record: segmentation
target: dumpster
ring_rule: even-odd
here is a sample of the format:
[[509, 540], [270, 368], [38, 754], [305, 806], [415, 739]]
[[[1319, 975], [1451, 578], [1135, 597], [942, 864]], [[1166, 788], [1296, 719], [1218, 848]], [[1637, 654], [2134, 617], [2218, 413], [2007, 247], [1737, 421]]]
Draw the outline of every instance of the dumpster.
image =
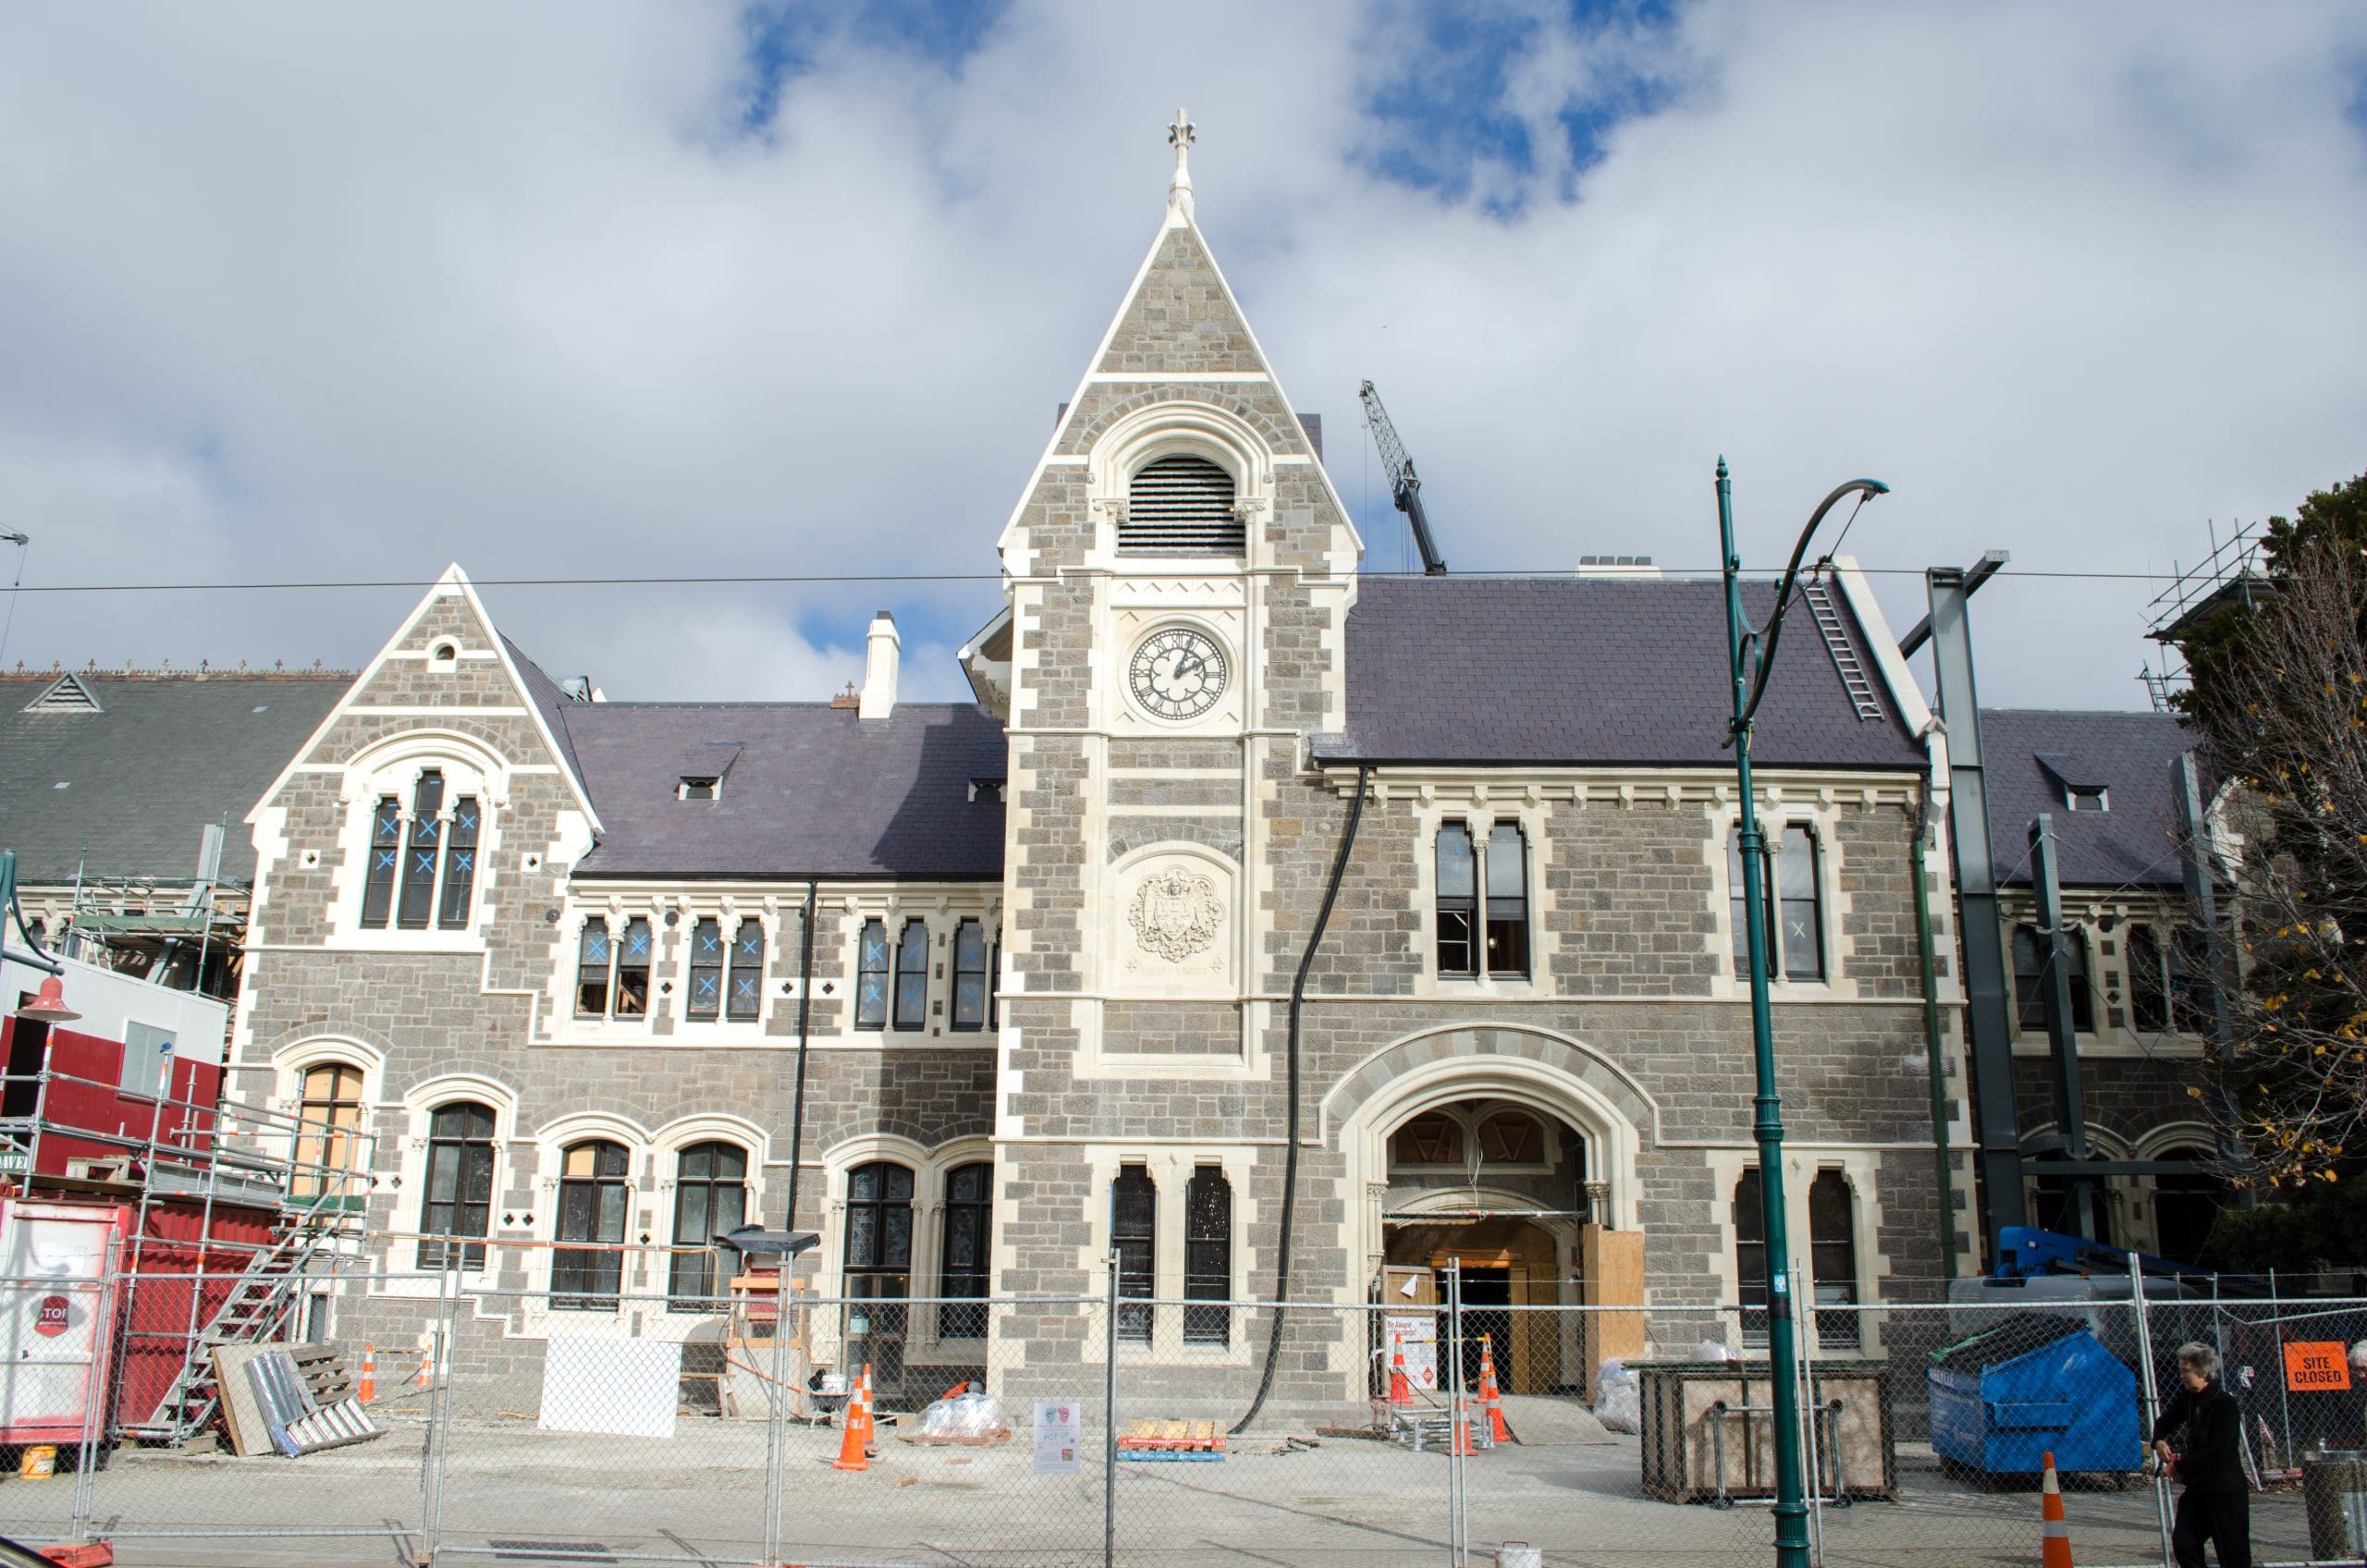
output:
[[2053, 1315], [2014, 1314], [1978, 1334], [1932, 1353], [1927, 1371], [1932, 1449], [1942, 1459], [1986, 1475], [2035, 1476], [2042, 1469], [2044, 1454], [2053, 1452], [2058, 1471], [2121, 1473], [2140, 1467], [2143, 1452], [2136, 1375], [2078, 1321]]

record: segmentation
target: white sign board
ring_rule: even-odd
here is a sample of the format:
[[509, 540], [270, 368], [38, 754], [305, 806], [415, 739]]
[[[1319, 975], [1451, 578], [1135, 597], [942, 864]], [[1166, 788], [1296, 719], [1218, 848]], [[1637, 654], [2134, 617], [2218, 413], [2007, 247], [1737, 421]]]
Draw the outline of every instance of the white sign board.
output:
[[674, 1437], [680, 1394], [681, 1346], [672, 1341], [553, 1336], [546, 1341], [539, 1425], [542, 1429], [668, 1439]]
[[1081, 1410], [1074, 1403], [1036, 1402], [1033, 1427], [1033, 1468], [1036, 1473], [1059, 1474], [1078, 1472], [1081, 1467]]
[[1383, 1335], [1392, 1354], [1402, 1347], [1407, 1378], [1417, 1390], [1435, 1391], [1439, 1386], [1435, 1313], [1426, 1312], [1420, 1315], [1385, 1316]]

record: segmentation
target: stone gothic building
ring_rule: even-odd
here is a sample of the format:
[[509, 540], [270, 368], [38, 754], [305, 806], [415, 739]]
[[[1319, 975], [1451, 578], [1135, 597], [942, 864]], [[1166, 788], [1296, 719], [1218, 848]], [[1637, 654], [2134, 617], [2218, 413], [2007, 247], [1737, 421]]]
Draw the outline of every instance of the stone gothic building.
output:
[[[712, 1338], [707, 1258], [600, 1248], [698, 1243], [744, 1219], [821, 1232], [802, 1269], [824, 1298], [944, 1298], [944, 1305], [830, 1313], [816, 1351], [931, 1392], [984, 1365], [1008, 1388], [1098, 1360], [1067, 1319], [965, 1304], [992, 1295], [1100, 1293], [1116, 1254], [1123, 1357], [1183, 1391], [1238, 1401], [1266, 1369], [1267, 1319], [1194, 1304], [1257, 1297], [1363, 1304], [1383, 1290], [1424, 1301], [1447, 1260], [1464, 1264], [1475, 1302], [1749, 1301], [1759, 1263], [1749, 1056], [1720, 586], [1628, 568], [1547, 581], [1360, 579], [1361, 540], [1323, 464], [1318, 423], [1295, 411], [1218, 266], [1183, 183], [998, 537], [1005, 606], [961, 652], [975, 704], [900, 702], [896, 625], [877, 619], [856, 703], [617, 703], [546, 675], [504, 637], [458, 568], [434, 588], [290, 760], [251, 815], [257, 881], [234, 1049], [240, 1089], [353, 1129], [337, 1148], [370, 1172], [371, 1255], [392, 1271], [457, 1268], [484, 1339], [526, 1354], [554, 1332]], [[1910, 854], [1937, 739], [1865, 583], [1844, 565], [1784, 639], [1759, 727], [1794, 1238], [1820, 1302], [1929, 1291], [1973, 1227], [1937, 1198]], [[1364, 1330], [1312, 1313], [1287, 1320], [1276, 1397], [1303, 1404], [1364, 1398]], [[337, 1305], [339, 1336], [406, 1343], [438, 1283], [394, 1277]], [[1589, 1351], [1542, 1338], [1503, 1347], [1515, 1389], [1580, 1383]], [[1945, 1000], [1956, 1001], [1945, 873], [1933, 874]], [[791, 1126], [801, 1030], [808, 1044], [803, 1128]], [[1948, 1112], [1968, 1145], [1952, 1034]]]

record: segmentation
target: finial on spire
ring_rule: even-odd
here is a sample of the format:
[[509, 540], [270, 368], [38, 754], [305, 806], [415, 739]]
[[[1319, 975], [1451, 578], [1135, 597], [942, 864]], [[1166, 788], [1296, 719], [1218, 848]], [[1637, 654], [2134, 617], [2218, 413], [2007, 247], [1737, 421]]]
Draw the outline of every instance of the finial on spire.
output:
[[1193, 214], [1193, 189], [1188, 165], [1188, 151], [1196, 141], [1196, 129], [1185, 109], [1179, 107], [1175, 120], [1169, 127], [1169, 141], [1175, 152], [1175, 166], [1169, 193], [1169, 205], [1188, 219]]

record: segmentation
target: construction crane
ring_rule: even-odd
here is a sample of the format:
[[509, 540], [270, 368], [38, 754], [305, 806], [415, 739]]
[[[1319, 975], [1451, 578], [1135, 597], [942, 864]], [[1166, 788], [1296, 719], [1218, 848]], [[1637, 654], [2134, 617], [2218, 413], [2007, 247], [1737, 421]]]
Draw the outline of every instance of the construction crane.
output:
[[1408, 517], [1427, 575], [1444, 575], [1447, 569], [1435, 545], [1420, 496], [1420, 483], [1412, 462], [1399, 438], [1371, 380], [1361, 384], [1360, 400], [1392, 485], [1394, 506]]

